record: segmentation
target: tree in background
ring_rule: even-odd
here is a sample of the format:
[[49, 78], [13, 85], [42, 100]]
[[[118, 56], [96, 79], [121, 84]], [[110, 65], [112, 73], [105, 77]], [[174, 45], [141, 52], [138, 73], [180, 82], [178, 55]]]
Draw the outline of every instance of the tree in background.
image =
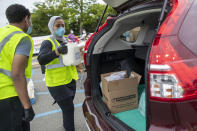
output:
[[[57, 15], [62, 17], [65, 21], [66, 34], [68, 34], [70, 29], [73, 29], [76, 35], [79, 35], [81, 30], [85, 29], [88, 32], [94, 32], [97, 26], [99, 20], [105, 8], [105, 5], [95, 3], [96, 0], [45, 0], [45, 2], [41, 3], [35, 3], [35, 5], [37, 9], [33, 10], [32, 18], [33, 28], [32, 36], [36, 36], [49, 35], [50, 33], [49, 29], [48, 28], [48, 22], [51, 16], [55, 16]], [[109, 8], [106, 13], [104, 20], [105, 20], [108, 13], [113, 14], [116, 12], [111, 8]]]
[[[86, 11], [86, 12], [84, 16], [84, 21], [83, 25], [87, 32], [95, 32], [97, 26], [100, 19], [103, 14], [103, 12], [106, 7], [106, 5], [100, 4], [92, 4], [94, 5], [90, 5]], [[104, 23], [106, 19], [108, 14], [116, 14], [114, 10], [112, 9], [114, 8], [109, 7], [108, 8], [107, 12], [106, 12], [104, 17], [102, 21], [102, 25]]]
[[76, 16], [78, 21], [79, 27], [79, 33], [82, 34], [83, 27], [83, 23], [85, 19], [84, 18], [84, 17], [86, 13], [86, 11], [88, 8], [90, 6], [96, 2], [96, 0], [67, 0], [69, 8], [71, 8], [75, 10], [74, 12], [78, 13], [76, 15], [75, 13], [75, 18]]
[[[37, 9], [33, 10], [33, 13], [31, 18], [32, 20], [33, 25], [33, 29], [32, 36], [36, 36], [49, 35], [50, 33], [49, 29], [48, 28], [48, 22], [51, 16], [57, 16], [55, 15], [61, 16], [66, 22], [68, 19], [68, 17], [67, 8], [65, 8], [67, 4], [65, 0], [45, 0], [45, 2], [41, 3], [35, 3], [35, 5]], [[68, 29], [68, 25], [66, 23], [66, 29]]]

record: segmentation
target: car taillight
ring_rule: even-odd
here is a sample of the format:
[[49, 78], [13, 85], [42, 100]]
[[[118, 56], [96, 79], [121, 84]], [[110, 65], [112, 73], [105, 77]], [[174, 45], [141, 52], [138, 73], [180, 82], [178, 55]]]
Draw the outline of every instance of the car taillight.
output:
[[165, 73], [166, 74], [156, 73], [150, 73], [150, 84], [151, 96], [155, 97], [166, 98], [182, 98], [183, 96], [183, 91], [182, 87], [178, 85], [178, 82], [175, 76], [174, 75]]
[[179, 39], [177, 34], [184, 19], [183, 19], [187, 13], [191, 4], [191, 1], [185, 0], [180, 0], [175, 2], [174, 6], [164, 22], [163, 23], [153, 43], [150, 54], [149, 61], [149, 70], [148, 74], [149, 78], [149, 94], [151, 100], [164, 101], [182, 101], [189, 100], [197, 98], [197, 57], [189, 50], [182, 43]]

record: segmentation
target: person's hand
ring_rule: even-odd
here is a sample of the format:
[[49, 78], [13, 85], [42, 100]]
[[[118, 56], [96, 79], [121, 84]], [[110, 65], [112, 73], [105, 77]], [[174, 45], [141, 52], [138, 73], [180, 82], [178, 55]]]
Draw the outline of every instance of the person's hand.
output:
[[27, 109], [24, 109], [24, 120], [27, 121], [32, 121], [35, 115], [34, 111], [32, 107], [31, 107]]
[[66, 45], [62, 45], [57, 48], [57, 49], [60, 55], [61, 54], [65, 54], [69, 51], [68, 50]]

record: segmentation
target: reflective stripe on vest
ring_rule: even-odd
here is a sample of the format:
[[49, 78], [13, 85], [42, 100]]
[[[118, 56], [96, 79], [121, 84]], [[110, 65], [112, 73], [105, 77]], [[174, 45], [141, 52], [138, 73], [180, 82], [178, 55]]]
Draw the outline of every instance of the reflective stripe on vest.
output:
[[[7, 70], [3, 69], [0, 69], [0, 73], [7, 75], [9, 77], [11, 77], [11, 72]], [[30, 79], [25, 77], [27, 82], [28, 83]]]
[[[10, 39], [13, 35], [20, 33], [24, 33], [21, 31], [17, 31], [13, 32], [3, 39], [1, 43], [0, 41], [0, 54], [2, 50], [5, 45]], [[9, 77], [11, 77], [11, 72], [9, 71], [4, 69], [0, 69], [0, 73], [2, 73], [8, 76]]]
[[11, 77], [11, 72], [7, 70], [3, 69], [0, 69], [0, 73], [7, 75], [9, 77]]
[[[52, 69], [56, 68], [65, 67], [64, 63], [63, 65], [63, 60], [61, 54], [59, 57], [59, 64], [55, 64], [49, 65], [46, 66], [46, 69]], [[53, 41], [55, 45], [55, 49], [59, 48], [58, 47], [58, 45], [56, 41], [52, 35], [51, 37], [50, 37], [52, 41]]]
[[16, 31], [14, 32], [13, 32], [3, 39], [1, 43], [0, 44], [0, 54], [5, 44], [9, 41], [12, 36], [18, 33], [25, 33], [21, 31]]

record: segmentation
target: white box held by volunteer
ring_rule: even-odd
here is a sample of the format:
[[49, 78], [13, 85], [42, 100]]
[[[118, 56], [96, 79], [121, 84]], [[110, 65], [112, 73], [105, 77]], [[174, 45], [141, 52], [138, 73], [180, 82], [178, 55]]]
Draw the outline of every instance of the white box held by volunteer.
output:
[[67, 44], [68, 51], [67, 54], [62, 55], [63, 57], [63, 64], [66, 66], [79, 65], [81, 62], [81, 58], [80, 51], [79, 47], [75, 44], [71, 43], [73, 44], [68, 43], [70, 44]]

